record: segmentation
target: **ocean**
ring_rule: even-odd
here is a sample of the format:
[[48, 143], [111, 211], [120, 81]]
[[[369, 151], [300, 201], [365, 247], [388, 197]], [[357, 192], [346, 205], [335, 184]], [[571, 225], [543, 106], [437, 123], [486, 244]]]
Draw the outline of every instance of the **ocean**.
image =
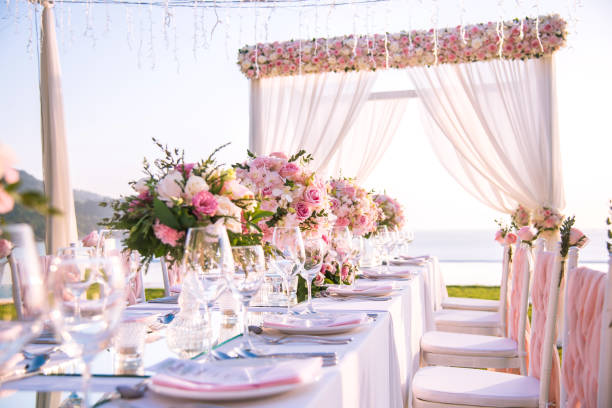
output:
[[[502, 248], [493, 240], [494, 232], [487, 230], [433, 230], [428, 231], [416, 231], [414, 241], [410, 244], [409, 255], [422, 255], [427, 254], [438, 257], [446, 285], [481, 285], [494, 286], [499, 285], [501, 278], [501, 270]], [[580, 262], [598, 270], [607, 271], [606, 230], [602, 229], [583, 230], [590, 240], [587, 246], [580, 251]], [[153, 262], [144, 278], [146, 288], [163, 288], [161, 269], [159, 262]], [[10, 298], [10, 271], [8, 267], [0, 264], [0, 299]], [[44, 246], [41, 242], [39, 249], [42, 253]]]

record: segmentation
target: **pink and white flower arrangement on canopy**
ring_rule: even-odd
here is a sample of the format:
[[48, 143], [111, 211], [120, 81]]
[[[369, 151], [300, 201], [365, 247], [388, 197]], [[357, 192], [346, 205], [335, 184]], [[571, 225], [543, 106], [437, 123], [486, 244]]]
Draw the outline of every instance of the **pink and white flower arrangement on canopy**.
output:
[[535, 210], [532, 218], [533, 226], [538, 229], [541, 235], [544, 232], [553, 232], [558, 230], [563, 220], [564, 216], [558, 212], [558, 210], [546, 206], [542, 206]]
[[518, 206], [511, 215], [512, 221], [514, 225], [517, 229], [527, 226], [531, 225], [531, 212], [523, 206], [519, 204]]
[[276, 152], [266, 156], [256, 156], [249, 151], [249, 160], [235, 165], [237, 180], [248, 189], [254, 192], [256, 198], [260, 203], [261, 210], [265, 212], [265, 217], [259, 218], [257, 224], [263, 234], [263, 239], [266, 243], [271, 241], [274, 226], [291, 227], [299, 226], [303, 230], [307, 230], [315, 232], [324, 230], [333, 224], [334, 217], [330, 210], [330, 203], [327, 184], [307, 166], [313, 158], [303, 150], [290, 157], [283, 153]]
[[232, 245], [243, 245], [256, 244], [261, 241], [261, 235], [256, 230], [254, 224], [257, 218], [257, 203], [252, 192], [237, 180], [234, 169], [221, 167], [215, 162], [214, 155], [221, 147], [216, 150], [205, 160], [195, 163], [184, 163], [184, 153], [176, 149], [172, 151], [155, 140], [154, 141], [165, 154], [165, 158], [155, 160], [155, 169], [145, 159], [144, 166], [145, 177], [131, 184], [136, 193], [114, 201], [110, 204], [114, 211], [113, 217], [101, 224], [112, 229], [122, 229], [130, 231], [125, 243], [127, 248], [138, 251], [147, 264], [154, 257], [166, 256], [171, 262], [183, 259], [185, 237], [188, 228], [205, 226], [213, 225], [225, 225]]
[[386, 226], [389, 228], [395, 228], [400, 229], [404, 226], [405, 222], [403, 207], [398, 201], [386, 194], [377, 194], [373, 197], [375, 202], [382, 211], [382, 216], [379, 218], [377, 226]]
[[378, 221], [383, 215], [382, 211], [374, 201], [372, 194], [368, 192], [357, 184], [354, 179], [339, 178], [330, 180], [330, 204], [332, 213], [337, 217], [335, 224], [337, 226], [348, 226], [352, 233], [356, 235], [363, 236], [376, 231]]
[[522, 60], [550, 55], [564, 45], [567, 37], [566, 23], [558, 14], [502, 22], [500, 29], [497, 22], [493, 22], [437, 29], [404, 31], [397, 33], [360, 36], [349, 35], [339, 37], [284, 41], [246, 46], [240, 49], [237, 62], [242, 72], [249, 78], [259, 78], [329, 72], [368, 71], [379, 69], [415, 67], [446, 63], [459, 63], [485, 61], [500, 58]]

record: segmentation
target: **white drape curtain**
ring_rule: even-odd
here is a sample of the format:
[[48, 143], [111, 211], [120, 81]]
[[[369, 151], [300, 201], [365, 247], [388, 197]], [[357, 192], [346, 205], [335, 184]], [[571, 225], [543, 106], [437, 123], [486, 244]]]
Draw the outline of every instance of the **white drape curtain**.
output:
[[524, 61], [496, 60], [485, 62], [413, 68], [407, 70], [423, 106], [425, 127], [437, 155], [450, 174], [470, 193], [491, 208], [507, 213], [512, 212], [519, 203], [533, 209], [543, 205], [563, 209], [565, 203], [561, 169], [553, 58], [549, 57]]
[[50, 205], [60, 210], [62, 215], [48, 216], [46, 226], [46, 252], [54, 255], [58, 249], [78, 240], [72, 187], [70, 181], [66, 138], [64, 120], [64, 115], [59, 58], [55, 28], [55, 21], [52, 4], [45, 2], [42, 19], [42, 29], [40, 71], [41, 127], [43, 158], [43, 174], [45, 195], [49, 198]]
[[354, 177], [360, 182], [364, 182], [383, 157], [397, 131], [406, 110], [409, 99], [404, 97], [400, 97], [393, 99], [380, 99], [370, 100], [365, 104], [328, 168], [331, 175], [341, 174], [347, 177]]
[[326, 174], [331, 161], [345, 138], [370, 94], [371, 88], [376, 79], [376, 72], [350, 72], [348, 73], [328, 73], [258, 79], [251, 81], [250, 122], [250, 149], [258, 154], [268, 154], [275, 151], [281, 151], [292, 154], [303, 148], [314, 156], [313, 169]]

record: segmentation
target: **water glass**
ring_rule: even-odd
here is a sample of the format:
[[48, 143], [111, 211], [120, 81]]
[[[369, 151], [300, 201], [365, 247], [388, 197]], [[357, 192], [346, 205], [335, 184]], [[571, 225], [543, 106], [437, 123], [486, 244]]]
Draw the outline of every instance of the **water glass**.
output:
[[274, 247], [275, 255], [274, 261], [277, 269], [280, 273], [283, 279], [283, 283], [285, 287], [287, 298], [287, 313], [291, 312], [291, 285], [292, 281], [303, 268], [305, 253], [301, 232], [299, 227], [288, 228], [284, 227], [274, 227], [272, 243]]
[[352, 236], [348, 227], [335, 227], [331, 230], [330, 243], [330, 252], [338, 263], [339, 267], [339, 285], [344, 285], [344, 280], [348, 278], [342, 276], [343, 265], [348, 261], [352, 250]]
[[308, 239], [304, 240], [305, 259], [303, 267], [301, 270], [300, 275], [305, 279], [307, 287], [308, 293], [307, 311], [310, 313], [316, 313], [312, 305], [312, 281], [320, 271], [323, 263], [327, 248], [322, 238], [316, 238], [314, 239]]
[[114, 338], [114, 349], [115, 353], [114, 364], [114, 374], [119, 375], [144, 375], [144, 359], [143, 361], [144, 352], [146, 329], [147, 327], [145, 322], [141, 320], [127, 320], [120, 323], [116, 336]]

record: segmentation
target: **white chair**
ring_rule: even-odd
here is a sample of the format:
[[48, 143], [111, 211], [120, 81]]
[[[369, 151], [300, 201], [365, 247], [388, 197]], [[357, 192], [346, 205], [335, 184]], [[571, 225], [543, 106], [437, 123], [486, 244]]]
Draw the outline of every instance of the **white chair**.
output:
[[[500, 305], [500, 300], [469, 298], [457, 297], [447, 297], [442, 300], [441, 305], [442, 309], [453, 310], [469, 310], [493, 312], [499, 311]], [[502, 278], [500, 284], [500, 299], [502, 298], [501, 295], [502, 289], [507, 283], [507, 273], [505, 282], [504, 278], [504, 270], [509, 263], [510, 257], [509, 251], [510, 247], [509, 245], [503, 245], [502, 272]]]
[[563, 350], [563, 362], [561, 380], [560, 407], [593, 407], [606, 408], [612, 406], [612, 271], [612, 254], [609, 254], [608, 274], [583, 267], [577, 268], [577, 248], [570, 249], [568, 270], [566, 276], [566, 300], [564, 313]]
[[[437, 331], [431, 331], [424, 334], [421, 339], [421, 362], [426, 365], [439, 365], [476, 368], [519, 368], [522, 375], [527, 374], [525, 354], [525, 330], [527, 319], [527, 308], [531, 273], [530, 262], [531, 248], [523, 242], [515, 253], [515, 260], [512, 264], [516, 285], [510, 290], [520, 296], [518, 304], [512, 304], [512, 296], [510, 306], [513, 311], [518, 309], [519, 315], [517, 327], [512, 327], [512, 335], [501, 337]], [[509, 326], [514, 326], [511, 322], [507, 322]]]
[[164, 296], [168, 296], [175, 295], [180, 293], [181, 287], [181, 275], [180, 271], [181, 267], [179, 264], [169, 265], [164, 256], [160, 258], [163, 282], [164, 286]]
[[500, 293], [499, 309], [495, 312], [479, 311], [473, 310], [445, 309], [438, 311], [434, 314], [435, 327], [437, 331], [493, 336], [505, 336], [506, 332], [507, 285], [510, 267], [510, 246], [505, 244]]
[[[538, 257], [546, 266], [541, 274], [535, 278], [534, 288], [534, 317], [545, 320], [545, 333], [533, 332], [531, 341], [532, 357], [539, 352], [538, 366], [531, 360], [530, 376], [519, 375], [466, 368], [433, 366], [419, 369], [412, 381], [413, 401], [413, 408], [472, 407], [547, 407], [548, 399], [555, 328], [560, 275], [561, 257], [559, 252], [560, 244], [557, 244], [554, 253], [539, 252]], [[542, 305], [545, 299], [544, 284], [548, 295], [548, 305]], [[546, 315], [552, 318], [545, 319]], [[539, 291], [535, 290], [536, 284]], [[544, 340], [540, 341], [543, 334]]]

